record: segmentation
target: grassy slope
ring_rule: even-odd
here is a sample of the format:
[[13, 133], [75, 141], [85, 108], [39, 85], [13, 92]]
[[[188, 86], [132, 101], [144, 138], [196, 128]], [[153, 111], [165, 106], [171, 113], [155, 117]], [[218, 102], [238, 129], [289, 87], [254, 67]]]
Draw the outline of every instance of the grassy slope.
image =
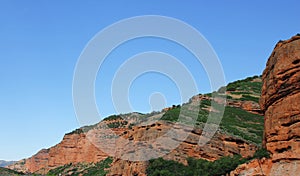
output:
[[150, 176], [199, 176], [197, 175], [206, 176], [220, 176], [227, 175], [239, 165], [247, 162], [253, 159], [260, 159], [264, 157], [269, 158], [270, 154], [264, 149], [259, 149], [261, 150], [257, 150], [253, 157], [247, 158], [243, 158], [239, 155], [221, 157], [221, 158], [212, 162], [202, 159], [198, 159], [188, 158], [188, 165], [184, 165], [175, 161], [169, 160], [165, 160], [161, 158], [150, 160], [147, 170], [147, 175]]
[[0, 175], [3, 176], [20, 176], [25, 174], [18, 172], [5, 168], [0, 167]]
[[[188, 160], [188, 165], [186, 166], [175, 161], [171, 161], [160, 158], [151, 160], [147, 169], [147, 174], [150, 176], [164, 175], [166, 176], [170, 175], [181, 176], [192, 176], [196, 175], [211, 176], [226, 175], [236, 168], [239, 164], [247, 162], [252, 159], [256, 158], [269, 157], [269, 153], [264, 149], [259, 149], [252, 158], [245, 158], [243, 159], [238, 155], [231, 157], [223, 157], [213, 162], [206, 161], [201, 159], [197, 160], [190, 158]], [[262, 140], [263, 130], [263, 116], [251, 113], [240, 108], [227, 106], [224, 113], [220, 126], [220, 130], [230, 135], [233, 135], [256, 144], [260, 145]], [[252, 101], [257, 103], [259, 99], [262, 84], [260, 80], [261, 77], [256, 76], [243, 79], [245, 80], [236, 81], [227, 85], [227, 98], [236, 101]], [[201, 101], [200, 110], [197, 121], [200, 124], [207, 122], [208, 112], [205, 108], [211, 106], [211, 102], [207, 100]], [[162, 118], [162, 119], [170, 121], [177, 121], [181, 108], [177, 107], [166, 112]], [[218, 92], [224, 92], [226, 88], [222, 87]], [[198, 112], [189, 111], [190, 115]], [[211, 93], [206, 95], [211, 96]]]
[[[259, 145], [261, 144], [263, 132], [263, 116], [256, 114], [254, 114], [240, 108], [227, 106], [226, 105], [225, 109], [220, 126], [221, 131], [226, 133], [240, 138]], [[254, 77], [248, 78], [228, 84], [228, 86], [226, 86], [230, 88], [229, 94], [239, 93], [240, 98], [230, 98], [237, 101], [250, 101], [257, 102], [258, 100], [257, 95], [260, 95], [261, 83], [252, 81], [260, 77]], [[200, 110], [198, 114], [198, 124], [202, 124], [206, 122], [208, 117], [209, 113], [206, 108], [211, 106], [211, 102], [208, 100], [202, 100], [200, 106]], [[181, 108], [177, 107], [166, 112], [162, 118], [162, 120], [173, 121], [177, 121]], [[198, 113], [195, 111], [192, 110], [183, 114], [192, 116]], [[218, 112], [212, 112], [213, 116], [218, 116]]]

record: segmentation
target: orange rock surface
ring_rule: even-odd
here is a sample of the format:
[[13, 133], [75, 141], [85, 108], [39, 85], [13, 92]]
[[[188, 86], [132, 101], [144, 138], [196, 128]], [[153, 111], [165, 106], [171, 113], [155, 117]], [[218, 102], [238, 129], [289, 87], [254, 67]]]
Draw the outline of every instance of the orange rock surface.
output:
[[263, 80], [262, 95], [260, 100], [260, 104], [265, 116], [264, 136], [263, 145], [265, 148], [271, 152], [271, 159], [254, 160], [247, 164], [240, 165], [231, 175], [279, 175], [292, 176], [300, 174], [300, 36], [295, 36], [290, 39], [278, 43], [268, 60], [266, 68], [263, 73]]
[[9, 166], [9, 168], [27, 173], [31, 173], [35, 172], [43, 174], [47, 173], [50, 169], [70, 163], [89, 162], [96, 162], [105, 159], [107, 155], [94, 146], [85, 136], [83, 133], [79, 134], [74, 133], [65, 135], [63, 139], [60, 143], [49, 149], [44, 149], [40, 151], [36, 154], [29, 158], [21, 161], [13, 165]]
[[[180, 142], [178, 146], [170, 150], [168, 147], [167, 143], [174, 144], [175, 139], [165, 138], [164, 140], [164, 135], [172, 128], [178, 129], [177, 133], [180, 134], [186, 132], [184, 127], [180, 127], [180, 128], [172, 123], [160, 121], [154, 124], [143, 126], [135, 127], [131, 130], [124, 133], [123, 138], [132, 140], [134, 144], [124, 144], [119, 150], [121, 151], [119, 157], [124, 156], [130, 156], [130, 154], [133, 154], [132, 158], [139, 157], [144, 157], [142, 156], [146, 154], [141, 152], [141, 156], [137, 155], [140, 146], [146, 145], [150, 148], [154, 149], [154, 151], [158, 153], [161, 152], [163, 158], [169, 160], [174, 160], [182, 163], [187, 164], [186, 157], [200, 158], [212, 161], [216, 160], [223, 156], [231, 156], [234, 154], [240, 154], [244, 157], [252, 156], [257, 149], [258, 148], [254, 145], [246, 142], [237, 138], [233, 137], [217, 132], [209, 142], [205, 145], [201, 147], [198, 144], [198, 142], [202, 133], [202, 129], [194, 129], [188, 136], [184, 141]], [[109, 175], [135, 175], [144, 176], [146, 171], [147, 161], [127, 161], [120, 159], [116, 159], [112, 165], [110, 169]], [[165, 143], [165, 145], [161, 145], [155, 142], [143, 143], [138, 142], [140, 141], [149, 141], [157, 139], [160, 136]], [[150, 155], [154, 153], [149, 153]], [[163, 153], [166, 151], [166, 154]]]
[[273, 155], [273, 160], [290, 159], [300, 159], [300, 109], [300, 36], [296, 36], [289, 40], [281, 43], [278, 43], [268, 61], [267, 66], [263, 74], [263, 81], [262, 94], [260, 102], [262, 108], [265, 112], [265, 131], [264, 143], [266, 147]]

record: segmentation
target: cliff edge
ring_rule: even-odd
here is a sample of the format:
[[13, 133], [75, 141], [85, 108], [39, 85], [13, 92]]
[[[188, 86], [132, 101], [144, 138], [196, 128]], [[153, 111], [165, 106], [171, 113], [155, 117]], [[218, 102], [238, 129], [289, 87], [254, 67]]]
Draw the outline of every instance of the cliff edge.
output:
[[240, 165], [231, 175], [277, 175], [294, 176], [295, 174], [300, 172], [300, 36], [298, 35], [288, 40], [278, 42], [269, 58], [265, 69], [263, 73], [263, 80], [262, 93], [260, 101], [261, 108], [265, 115], [264, 124], [264, 128], [263, 147], [267, 149], [271, 154], [271, 159], [253, 160], [247, 164]]

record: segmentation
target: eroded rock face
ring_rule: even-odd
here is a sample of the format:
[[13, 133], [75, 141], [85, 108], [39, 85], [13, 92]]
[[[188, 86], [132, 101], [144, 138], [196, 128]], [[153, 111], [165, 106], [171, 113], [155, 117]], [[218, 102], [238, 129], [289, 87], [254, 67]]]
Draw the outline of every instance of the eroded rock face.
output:
[[[152, 158], [156, 158], [160, 156], [154, 155], [156, 151], [163, 159], [174, 160], [187, 165], [186, 159], [189, 157], [206, 159], [212, 161], [228, 155], [240, 154], [244, 157], [252, 156], [257, 149], [256, 145], [247, 142], [240, 139], [217, 132], [209, 142], [201, 148], [198, 144], [200, 138], [203, 130], [199, 129], [188, 130], [187, 126], [183, 125], [177, 125], [171, 122], [159, 121], [152, 124], [140, 126], [135, 126], [131, 129], [123, 130], [119, 128], [115, 131], [120, 137], [115, 139], [115, 141], [108, 137], [104, 130], [95, 129], [91, 130], [87, 133], [74, 133], [65, 135], [62, 142], [51, 148], [42, 150], [30, 158], [23, 160], [16, 164], [9, 166], [12, 169], [28, 173], [36, 173], [45, 174], [51, 169], [71, 163], [96, 163], [108, 157], [106, 146], [116, 156], [111, 166], [109, 175], [137, 175], [142, 176], [146, 174], [146, 170], [148, 158], [143, 157], [153, 155]], [[189, 135], [183, 141], [179, 141], [175, 136], [170, 136], [166, 135], [168, 132], [172, 134], [176, 128], [176, 135], [180, 136], [185, 134]], [[93, 137], [99, 140], [93, 143]], [[152, 148], [154, 152], [146, 152]], [[155, 141], [160, 137], [160, 142]], [[100, 145], [103, 147], [96, 147]]]
[[97, 162], [102, 160], [106, 158], [108, 154], [106, 154], [97, 148], [92, 144], [88, 140], [83, 133], [79, 134], [73, 133], [75, 134], [68, 134], [64, 136], [62, 142], [53, 147], [49, 149], [43, 149], [33, 156], [27, 159], [20, 161], [14, 165], [10, 165], [9, 168], [15, 170], [27, 173], [34, 173], [34, 172], [38, 173], [43, 174], [47, 173], [50, 169], [70, 163], [89, 162]]
[[247, 164], [240, 165], [235, 171], [231, 172], [231, 175], [280, 175], [293, 176], [300, 173], [300, 36], [295, 36], [290, 39], [277, 44], [268, 61], [266, 68], [263, 73], [263, 80], [262, 95], [260, 101], [261, 108], [265, 113], [265, 120], [263, 146], [271, 152], [271, 158], [269, 159], [254, 160]]
[[297, 175], [300, 171], [300, 161], [298, 160], [281, 160], [277, 162], [273, 162], [272, 159], [268, 159], [264, 158], [262, 159], [255, 159], [247, 163], [241, 165], [236, 169], [230, 173], [230, 176], [293, 176]]
[[[167, 144], [172, 144], [176, 143], [176, 138], [163, 137], [168, 133], [171, 128], [178, 129], [177, 136], [187, 132], [185, 126], [177, 126], [172, 123], [161, 121], [157, 122], [157, 123], [145, 126], [134, 127], [133, 129], [124, 133], [123, 137], [134, 142], [131, 144], [124, 144], [120, 150], [122, 150], [119, 157], [132, 155], [132, 159], [138, 159], [138, 154], [139, 146], [147, 146], [153, 149], [157, 153], [161, 152], [161, 157], [167, 160], [174, 160], [187, 165], [187, 157], [199, 158], [213, 161], [223, 156], [231, 156], [235, 154], [240, 154], [244, 157], [252, 156], [257, 149], [256, 145], [247, 142], [240, 139], [217, 132], [207, 144], [201, 147], [198, 144], [202, 131], [201, 129], [193, 129], [186, 139], [180, 142], [178, 146], [170, 149]], [[116, 159], [113, 163], [110, 169], [109, 175], [136, 175], [143, 176], [147, 174], [145, 172], [148, 161], [128, 161], [120, 159]], [[162, 144], [156, 142], [142, 143], [140, 141], [150, 141], [159, 138], [166, 143]], [[154, 152], [146, 154], [144, 151], [140, 156], [154, 154]]]
[[147, 162], [135, 161], [130, 161], [118, 159], [116, 159], [112, 164], [108, 174], [106, 175], [109, 176], [124, 176], [122, 175], [131, 176], [146, 176], [146, 169], [148, 164]]
[[[198, 144], [202, 134], [203, 122], [199, 123], [195, 129], [193, 125], [183, 124], [175, 124], [174, 122], [162, 121], [159, 120], [165, 111], [173, 109], [177, 107], [171, 107], [164, 110], [163, 113], [155, 113], [151, 114], [145, 118], [137, 113], [132, 113], [123, 117], [116, 116], [112, 116], [97, 124], [87, 127], [83, 127], [65, 135], [61, 143], [49, 149], [42, 150], [30, 158], [21, 161], [16, 164], [9, 166], [9, 168], [20, 171], [30, 173], [38, 173], [45, 174], [51, 169], [71, 163], [95, 163], [103, 160], [110, 155], [115, 158], [109, 170], [109, 175], [145, 175], [149, 157], [154, 158], [162, 157], [167, 160], [174, 160], [187, 165], [187, 158], [192, 157], [198, 159], [205, 159], [211, 161], [218, 159], [223, 156], [239, 154], [245, 157], [252, 156], [256, 150], [257, 146], [226, 133], [222, 130], [218, 130], [209, 142], [203, 146]], [[228, 99], [227, 105], [233, 107], [239, 108], [255, 114], [260, 114], [260, 109], [257, 102], [241, 100], [241, 99]], [[207, 95], [197, 95], [192, 98], [190, 102], [193, 106], [189, 107], [188, 111], [196, 111], [195, 107], [199, 105], [199, 101], [213, 101], [219, 104], [224, 104], [224, 98], [220, 97], [211, 98]], [[207, 111], [218, 112], [218, 110], [206, 105], [201, 108]], [[181, 140], [176, 137], [187, 135]], [[251, 81], [261, 81], [261, 77]], [[105, 123], [110, 128], [105, 128]], [[159, 137], [161, 142], [156, 142]], [[182, 117], [190, 118], [187, 115]], [[110, 133], [111, 129], [115, 133]], [[165, 136], [168, 132], [169, 136]]]
[[263, 74], [263, 81], [262, 94], [260, 102], [262, 108], [265, 112], [265, 128], [264, 145], [272, 154], [273, 161], [284, 159], [300, 159], [300, 85], [300, 36], [296, 36], [291, 39], [277, 44], [268, 61], [267, 66]]

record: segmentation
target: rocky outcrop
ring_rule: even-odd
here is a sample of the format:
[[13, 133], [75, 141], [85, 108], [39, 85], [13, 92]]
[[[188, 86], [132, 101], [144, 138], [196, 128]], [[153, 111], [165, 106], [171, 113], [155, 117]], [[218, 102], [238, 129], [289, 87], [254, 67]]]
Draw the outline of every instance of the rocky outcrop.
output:
[[147, 162], [137, 161], [129, 161], [120, 159], [116, 159], [112, 164], [108, 174], [106, 175], [109, 176], [124, 176], [122, 175], [131, 176], [146, 176], [146, 169], [148, 164]]
[[[168, 148], [168, 145], [160, 145], [155, 142], [146, 144], [141, 145], [148, 145], [150, 148], [155, 149], [156, 152], [162, 151], [166, 151], [166, 154], [162, 154], [162, 158], [169, 160], [174, 160], [182, 163], [187, 165], [187, 158], [191, 157], [199, 159], [205, 159], [211, 161], [218, 159], [223, 156], [231, 156], [235, 154], [240, 154], [244, 157], [252, 156], [257, 149], [256, 145], [248, 143], [243, 140], [217, 132], [211, 140], [207, 144], [203, 146], [199, 146], [198, 143], [201, 137], [202, 131], [201, 129], [193, 129], [186, 139], [173, 149]], [[163, 137], [171, 128], [175, 128], [179, 130], [177, 133], [179, 135], [186, 132], [184, 127], [179, 127], [174, 124], [169, 122], [159, 121], [157, 123], [145, 126], [134, 127], [132, 130], [124, 132], [123, 138], [128, 139], [135, 142], [133, 145], [128, 144], [122, 145], [122, 151], [121, 155], [130, 155], [134, 151], [138, 151], [139, 148], [138, 143], [140, 141], [149, 141], [154, 140], [160, 137], [167, 143], [173, 144], [175, 143], [169, 140], [177, 140], [175, 139], [168, 139]], [[110, 169], [109, 175], [135, 175], [144, 176], [146, 171], [147, 161], [125, 161], [120, 159], [116, 159], [112, 165]], [[134, 155], [134, 157], [138, 157], [136, 153]], [[144, 152], [140, 155], [146, 155]], [[126, 170], [126, 174], [124, 173]]]
[[241, 165], [236, 169], [230, 173], [230, 176], [292, 176], [299, 175], [296, 173], [300, 173], [300, 161], [294, 160], [281, 160], [277, 162], [273, 162], [272, 159], [268, 159], [265, 158], [261, 159], [255, 159], [249, 162]]
[[300, 159], [300, 110], [299, 106], [300, 102], [300, 36], [296, 36], [289, 40], [278, 43], [268, 61], [267, 66], [263, 74], [263, 81], [262, 94], [260, 102], [262, 108], [265, 112], [265, 130], [264, 145], [273, 155], [273, 160], [290, 159]]
[[53, 147], [49, 149], [43, 149], [33, 156], [27, 159], [22, 160], [15, 164], [8, 167], [8, 168], [19, 171], [27, 173], [38, 173], [43, 174], [47, 173], [50, 169], [70, 163], [89, 162], [97, 162], [106, 159], [107, 155], [96, 147], [86, 138], [84, 133], [71, 133], [73, 134], [68, 134], [64, 136], [62, 142]]
[[[214, 99], [210, 94], [193, 96], [187, 106], [187, 111], [182, 111], [183, 120], [181, 124], [176, 124], [172, 118], [176, 117], [176, 108], [185, 109], [185, 105], [175, 105], [160, 112], [155, 112], [148, 114], [133, 113], [122, 115], [113, 115], [94, 125], [83, 127], [65, 135], [62, 141], [58, 144], [51, 148], [42, 150], [32, 157], [20, 161], [8, 168], [28, 173], [39, 173], [44, 174], [52, 169], [72, 163], [70, 169], [75, 165], [87, 164], [92, 165], [97, 162], [101, 161], [110, 156], [114, 157], [108, 175], [145, 175], [148, 163], [148, 159], [162, 157], [167, 160], [174, 160], [187, 165], [187, 158], [192, 157], [196, 159], [205, 159], [211, 161], [216, 160], [223, 156], [239, 154], [244, 157], [248, 157], [253, 155], [257, 148], [257, 138], [261, 141], [260, 129], [253, 128], [251, 132], [246, 129], [248, 123], [252, 125], [254, 124], [262, 127], [262, 117], [259, 115], [260, 109], [257, 101], [245, 100], [242, 95], [246, 94], [257, 98], [257, 92], [252, 91], [248, 91], [249, 84], [255, 81], [261, 83], [261, 77], [245, 79], [239, 82], [247, 85], [246, 89], [236, 89], [237, 92], [231, 91], [232, 98], [227, 100], [227, 106], [234, 107], [230, 109], [231, 115], [226, 118], [246, 119], [241, 116], [257, 117], [255, 121], [248, 120], [241, 126], [237, 125], [238, 122], [230, 124], [226, 124], [215, 133], [209, 142], [202, 146], [198, 144], [199, 140], [208, 138], [202, 136], [206, 116], [208, 112], [219, 113], [218, 107], [214, 108], [210, 105], [212, 101], [223, 106], [226, 94], [221, 92]], [[196, 127], [188, 122], [192, 118], [189, 114], [195, 114], [199, 112], [199, 101], [204, 103], [200, 104], [201, 112], [201, 120], [195, 123]], [[237, 114], [236, 109], [243, 109], [250, 113]], [[172, 119], [164, 119], [163, 116], [170, 111]], [[235, 128], [243, 132], [236, 134], [233, 130]], [[182, 139], [176, 138], [179, 136], [186, 136]], [[257, 85], [259, 90], [261, 84]], [[156, 141], [160, 138], [160, 143]], [[207, 134], [210, 130], [206, 129]]]
[[[113, 149], [116, 156], [111, 166], [109, 175], [145, 175], [146, 171], [147, 161], [134, 161], [135, 159], [145, 156], [145, 153], [139, 152], [140, 148], [145, 144], [149, 148], [161, 153], [164, 159], [175, 160], [182, 163], [187, 164], [186, 158], [190, 157], [206, 159], [212, 161], [224, 156], [240, 154], [244, 157], [252, 156], [257, 149], [256, 145], [252, 144], [240, 139], [217, 132], [211, 140], [205, 145], [201, 147], [197, 144], [203, 131], [200, 129], [194, 129], [190, 132], [183, 126], [179, 126], [173, 123], [164, 121], [159, 121], [153, 124], [139, 126], [135, 126], [130, 129], [125, 130], [121, 128], [114, 129], [114, 132], [120, 136], [111, 146], [110, 143], [112, 141], [104, 131], [96, 128], [91, 130], [87, 133], [82, 133], [79, 129], [73, 132], [65, 135], [62, 142], [53, 147], [40, 151], [35, 155], [8, 167], [11, 169], [28, 173], [35, 173], [44, 174], [56, 167], [71, 163], [95, 163], [103, 160], [108, 157], [108, 154], [102, 151], [106, 146], [109, 150]], [[174, 128], [178, 130], [178, 136], [188, 133], [188, 137], [183, 141], [178, 142], [176, 138], [164, 137], [164, 135]], [[97, 138], [99, 142], [91, 143], [92, 138], [87, 138], [92, 136]], [[154, 142], [159, 136], [164, 143], [161, 144]], [[169, 148], [167, 141], [171, 145], [177, 142], [180, 145]], [[125, 156], [133, 161], [120, 159]]]
[[288, 175], [292, 176], [300, 172], [300, 92], [300, 36], [295, 36], [288, 40], [279, 42], [268, 60], [266, 68], [263, 73], [263, 84], [260, 102], [261, 107], [265, 115], [265, 120], [263, 146], [271, 153], [271, 159], [255, 160], [247, 164], [239, 166], [231, 175]]
[[258, 103], [251, 101], [243, 101], [231, 100], [227, 100], [227, 102], [228, 106], [237, 107], [245, 110], [252, 113], [262, 115], [262, 112]]

